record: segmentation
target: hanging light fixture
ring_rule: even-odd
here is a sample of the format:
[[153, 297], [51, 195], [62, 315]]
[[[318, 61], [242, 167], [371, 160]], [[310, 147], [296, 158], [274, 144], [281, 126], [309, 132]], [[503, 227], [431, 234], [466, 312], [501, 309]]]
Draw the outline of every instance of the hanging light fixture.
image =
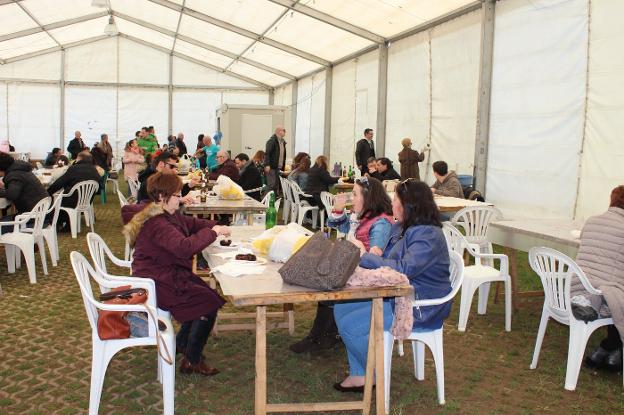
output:
[[112, 15], [111, 16], [110, 14], [108, 23], [104, 29], [104, 33], [109, 36], [114, 36], [118, 34], [118, 29], [116, 24]]
[[108, 0], [92, 0], [91, 4], [93, 8], [94, 7], [108, 7]]

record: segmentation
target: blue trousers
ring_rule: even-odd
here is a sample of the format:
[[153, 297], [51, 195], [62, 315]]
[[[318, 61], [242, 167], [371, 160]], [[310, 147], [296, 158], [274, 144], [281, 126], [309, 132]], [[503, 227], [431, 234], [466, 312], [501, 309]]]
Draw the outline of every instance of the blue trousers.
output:
[[[358, 301], [354, 302], [343, 302], [334, 304], [334, 314], [338, 330], [346, 347], [351, 376], [364, 376], [366, 368], [369, 334], [371, 317], [372, 301]], [[393, 321], [393, 308], [391, 302], [385, 301], [383, 303], [384, 330], [389, 330]]]

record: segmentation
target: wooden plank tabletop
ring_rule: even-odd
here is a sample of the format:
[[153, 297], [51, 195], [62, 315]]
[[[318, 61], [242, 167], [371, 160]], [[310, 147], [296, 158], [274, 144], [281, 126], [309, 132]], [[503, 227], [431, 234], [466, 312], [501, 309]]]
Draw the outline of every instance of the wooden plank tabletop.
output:
[[195, 204], [184, 206], [184, 213], [191, 214], [208, 214], [212, 213], [217, 214], [237, 213], [246, 212], [257, 212], [261, 213], [266, 211], [266, 206], [254, 199], [247, 196], [241, 200], [227, 200], [215, 198], [208, 198], [205, 203], [196, 202]]

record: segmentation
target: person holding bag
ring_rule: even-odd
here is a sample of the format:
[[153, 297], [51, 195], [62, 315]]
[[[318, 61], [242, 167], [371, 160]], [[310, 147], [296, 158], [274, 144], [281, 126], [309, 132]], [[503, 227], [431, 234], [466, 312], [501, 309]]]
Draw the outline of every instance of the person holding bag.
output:
[[[425, 183], [413, 179], [409, 179], [397, 185], [392, 207], [393, 214], [397, 221], [392, 227], [388, 244], [381, 257], [367, 251], [363, 243], [355, 241], [361, 251], [360, 267], [367, 269], [376, 269], [386, 267], [405, 275], [414, 289], [415, 299], [426, 299], [443, 297], [450, 292], [449, 269], [450, 262], [447, 245], [444, 237], [437, 207], [430, 189]], [[341, 382], [334, 384], [335, 389], [342, 392], [363, 392], [368, 346], [368, 338], [370, 326], [371, 300], [339, 303], [334, 306], [334, 313], [339, 332], [346, 347], [350, 370], [350, 375]], [[452, 301], [441, 305], [417, 308], [413, 309], [413, 328], [431, 330], [439, 328], [450, 313]], [[384, 323], [384, 330], [388, 330], [393, 322], [394, 301], [386, 300], [383, 307]]]
[[[355, 181], [353, 192], [353, 211], [349, 215], [345, 210], [346, 194], [340, 194], [336, 196], [332, 212], [328, 217], [328, 225], [346, 234], [348, 239], [363, 245], [365, 250], [375, 255], [381, 255], [388, 241], [392, 224], [394, 220], [392, 216], [392, 204], [380, 181], [372, 178], [364, 177]], [[334, 319], [333, 302], [322, 302], [317, 304], [317, 311], [312, 328], [306, 337], [290, 346], [290, 350], [296, 353], [311, 352], [332, 348], [339, 342], [338, 329]]]
[[215, 241], [218, 235], [230, 235], [229, 227], [215, 225], [214, 221], [189, 217], [178, 212], [181, 197], [182, 182], [177, 175], [158, 172], [149, 177], [147, 184], [147, 192], [151, 202], [146, 204], [127, 205], [122, 208], [122, 217], [124, 221], [124, 235], [134, 250], [131, 275], [151, 278], [155, 281], [158, 307], [171, 313], [174, 318], [182, 324], [181, 328], [176, 337], [177, 351], [184, 355], [180, 369], [180, 373], [195, 373], [207, 376], [216, 375], [219, 371], [205, 363], [202, 352], [216, 320], [218, 309], [226, 302], [200, 278], [192, 272], [193, 257]]

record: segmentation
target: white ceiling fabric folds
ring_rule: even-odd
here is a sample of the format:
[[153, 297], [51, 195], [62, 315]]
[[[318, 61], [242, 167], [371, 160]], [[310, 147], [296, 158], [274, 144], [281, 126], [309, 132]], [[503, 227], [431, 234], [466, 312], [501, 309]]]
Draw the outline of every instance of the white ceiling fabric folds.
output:
[[53, 52], [77, 42], [102, 36], [110, 14], [114, 18], [120, 35], [141, 40], [152, 46], [192, 58], [231, 74], [250, 78], [267, 89], [305, 76], [334, 62], [391, 38], [406, 30], [471, 4], [474, 0], [343, 0], [209, 0], [109, 0], [109, 8], [93, 7], [90, 0], [18, 0], [0, 6], [0, 63], [31, 57], [39, 52]]

